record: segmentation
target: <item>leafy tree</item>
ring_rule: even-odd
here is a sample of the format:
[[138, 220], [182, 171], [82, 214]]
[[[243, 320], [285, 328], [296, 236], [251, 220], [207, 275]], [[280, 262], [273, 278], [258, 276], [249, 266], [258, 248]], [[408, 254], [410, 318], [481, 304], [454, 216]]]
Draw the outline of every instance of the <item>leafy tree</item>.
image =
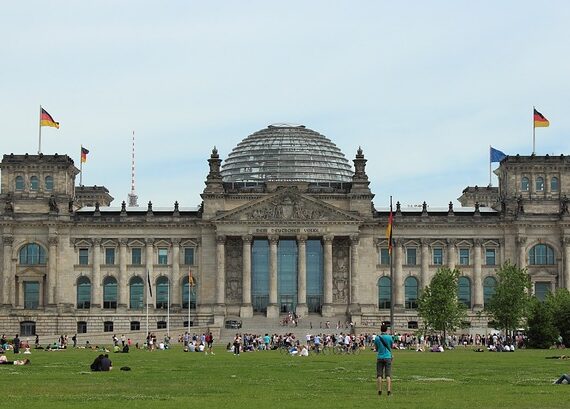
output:
[[558, 289], [554, 294], [550, 294], [547, 296], [546, 303], [550, 306], [553, 318], [553, 323], [562, 338], [563, 345], [570, 346], [570, 292], [566, 289]]
[[423, 289], [418, 302], [418, 313], [422, 318], [427, 328], [442, 332], [445, 340], [447, 332], [451, 332], [460, 327], [465, 320], [466, 316], [466, 308], [458, 299], [458, 280], [460, 275], [460, 271], [456, 269], [452, 270], [446, 267], [439, 268], [428, 286]]
[[530, 279], [526, 270], [511, 264], [507, 261], [497, 272], [497, 286], [493, 295], [485, 307], [485, 311], [494, 323], [508, 334], [520, 326], [527, 315], [530, 304], [530, 297], [529, 295], [531, 286]]
[[546, 349], [552, 346], [556, 342], [558, 335], [558, 331], [554, 324], [554, 320], [552, 306], [548, 303], [540, 301], [534, 297], [533, 297], [530, 303], [529, 314], [527, 321], [528, 329], [527, 328], [528, 344], [530, 347], [537, 348]]

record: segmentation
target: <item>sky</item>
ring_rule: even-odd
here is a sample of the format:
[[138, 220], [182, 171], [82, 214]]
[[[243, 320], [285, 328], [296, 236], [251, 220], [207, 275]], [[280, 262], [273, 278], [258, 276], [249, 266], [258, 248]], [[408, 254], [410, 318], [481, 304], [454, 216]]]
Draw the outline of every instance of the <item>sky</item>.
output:
[[[83, 185], [107, 186], [118, 207], [130, 191], [132, 131], [136, 138], [136, 190], [141, 206], [171, 207], [176, 200], [183, 207], [198, 206], [208, 171], [207, 159], [215, 145], [223, 160], [243, 138], [273, 123], [300, 123], [330, 138], [352, 163], [358, 148], [362, 147], [376, 207], [388, 207], [390, 195], [404, 206], [420, 205], [424, 200], [433, 208], [456, 202], [464, 187], [489, 185], [489, 145], [511, 155], [532, 153], [532, 110], [534, 105], [550, 122], [550, 127], [536, 129], [536, 155], [570, 154], [570, 1], [405, 1], [168, 1], [6, 1], [0, 14], [0, 154], [37, 154], [40, 104], [61, 124], [60, 129], [42, 127], [42, 153], [70, 154], [78, 168], [81, 144], [91, 151], [83, 168]], [[498, 185], [494, 174], [490, 183]]]

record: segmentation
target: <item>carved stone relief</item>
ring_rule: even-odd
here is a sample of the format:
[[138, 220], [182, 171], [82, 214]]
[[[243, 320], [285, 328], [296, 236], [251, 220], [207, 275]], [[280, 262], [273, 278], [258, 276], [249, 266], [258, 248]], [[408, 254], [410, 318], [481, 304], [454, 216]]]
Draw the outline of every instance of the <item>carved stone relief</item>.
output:
[[348, 239], [343, 238], [341, 239], [335, 239], [333, 243], [333, 303], [348, 303], [349, 287], [349, 269], [350, 261], [349, 254], [350, 243]]
[[251, 220], [320, 220], [325, 219], [327, 215], [331, 213], [330, 211], [293, 195], [277, 198], [273, 201], [252, 210], [246, 214], [247, 218]]
[[241, 303], [242, 299], [242, 281], [243, 259], [242, 249], [243, 245], [241, 239], [237, 238], [230, 238], [228, 237], [226, 241], [225, 248], [226, 283], [226, 302], [231, 303]]

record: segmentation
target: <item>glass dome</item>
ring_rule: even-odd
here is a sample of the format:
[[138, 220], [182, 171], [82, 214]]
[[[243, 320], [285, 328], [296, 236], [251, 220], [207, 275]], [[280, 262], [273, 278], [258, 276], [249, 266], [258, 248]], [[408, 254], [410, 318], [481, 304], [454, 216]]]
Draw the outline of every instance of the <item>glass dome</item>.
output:
[[351, 182], [353, 173], [352, 168], [345, 156], [335, 144], [324, 136], [302, 125], [280, 124], [275, 124], [250, 135], [240, 142], [232, 151], [224, 162], [221, 173], [224, 182], [298, 181], [317, 182]]

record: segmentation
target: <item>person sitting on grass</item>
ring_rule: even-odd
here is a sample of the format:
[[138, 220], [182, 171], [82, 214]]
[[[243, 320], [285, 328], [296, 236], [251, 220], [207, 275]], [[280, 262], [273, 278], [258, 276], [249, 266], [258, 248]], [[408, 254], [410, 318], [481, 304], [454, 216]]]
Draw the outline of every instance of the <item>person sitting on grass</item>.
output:
[[553, 383], [556, 384], [562, 384], [565, 382], [567, 383], [565, 384], [570, 384], [570, 375], [566, 374], [562, 374], [560, 378]]
[[0, 358], [0, 365], [30, 365], [31, 363], [29, 359], [28, 359], [9, 361], [5, 355], [1, 355]]

